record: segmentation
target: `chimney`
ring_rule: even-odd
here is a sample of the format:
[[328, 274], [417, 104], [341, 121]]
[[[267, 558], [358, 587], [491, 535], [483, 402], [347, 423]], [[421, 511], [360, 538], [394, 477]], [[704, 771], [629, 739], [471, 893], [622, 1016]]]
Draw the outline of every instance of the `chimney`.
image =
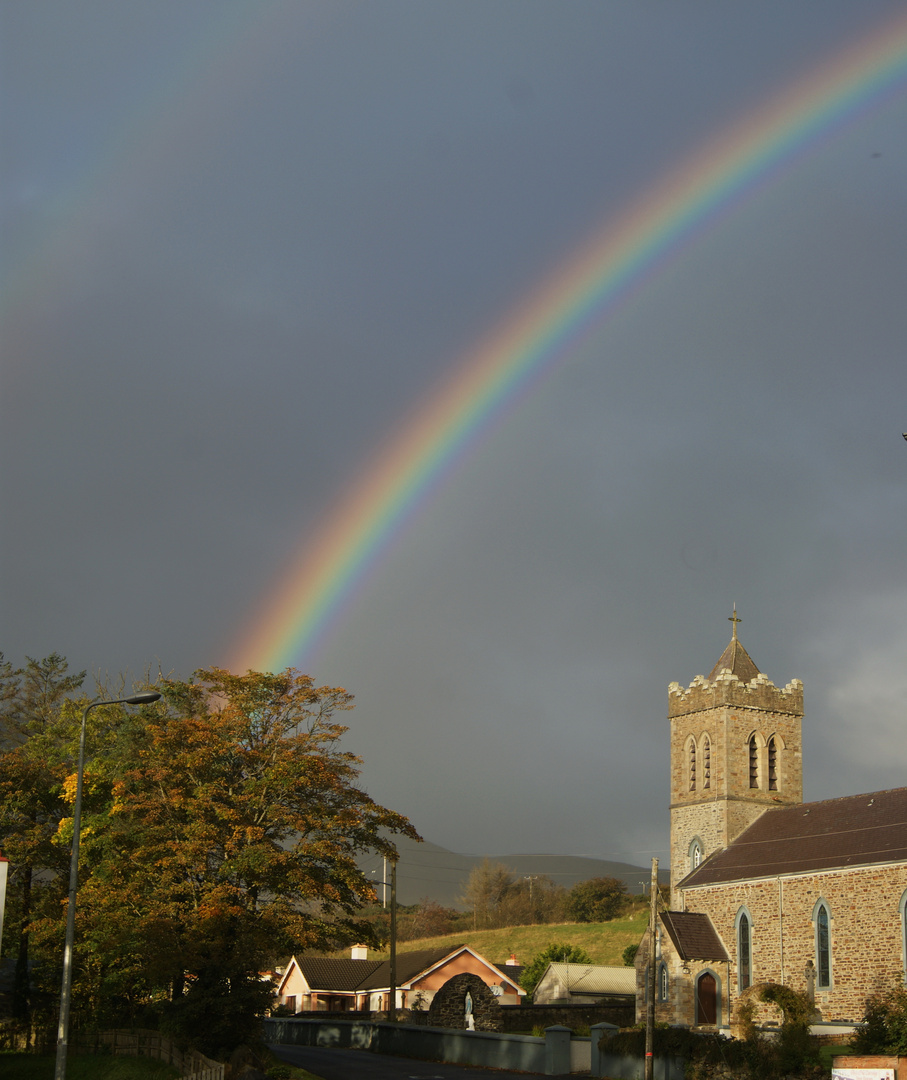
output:
[[506, 962], [506, 966], [519, 966], [517, 959], [514, 953], [512, 952], [509, 958]]
[[351, 953], [351, 959], [356, 960], [368, 960], [368, 945], [357, 944], [352, 946]]

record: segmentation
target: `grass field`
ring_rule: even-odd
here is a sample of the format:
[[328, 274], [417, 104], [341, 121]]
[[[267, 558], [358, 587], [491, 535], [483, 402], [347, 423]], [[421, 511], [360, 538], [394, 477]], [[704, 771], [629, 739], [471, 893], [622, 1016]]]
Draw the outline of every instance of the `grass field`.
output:
[[[70, 1054], [67, 1058], [66, 1080], [174, 1080], [180, 1076], [179, 1069], [149, 1059], [124, 1056]], [[53, 1080], [55, 1068], [55, 1054], [44, 1055], [0, 1052], [0, 1079], [5, 1080]], [[281, 1065], [289, 1069], [292, 1080], [318, 1080], [313, 1074], [293, 1066], [289, 1066], [268, 1052], [266, 1066]]]
[[[468, 931], [454, 934], [398, 944], [398, 953], [466, 944], [494, 963], [500, 963], [514, 953], [520, 965], [524, 965], [551, 943], [578, 945], [588, 953], [594, 963], [607, 966], [623, 966], [622, 953], [628, 944], [639, 944], [647, 924], [648, 914], [647, 909], [641, 909], [627, 917], [616, 919], [606, 923], [572, 923], [509, 927], [500, 929]], [[377, 958], [386, 957], [388, 952], [369, 954]]]
[[[180, 1076], [178, 1069], [151, 1059], [121, 1056], [99, 1055], [87, 1055], [71, 1053], [67, 1057], [66, 1080], [171, 1080]], [[55, 1054], [0, 1053], [0, 1076], [5, 1080], [53, 1080], [55, 1068]]]

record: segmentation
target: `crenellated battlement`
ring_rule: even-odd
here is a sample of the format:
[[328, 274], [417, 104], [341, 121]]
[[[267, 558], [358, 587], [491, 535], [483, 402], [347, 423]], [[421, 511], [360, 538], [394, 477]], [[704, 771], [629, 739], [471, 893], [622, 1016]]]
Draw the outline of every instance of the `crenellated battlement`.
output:
[[686, 689], [677, 682], [672, 682], [668, 687], [669, 718], [723, 706], [761, 710], [767, 712], [788, 714], [803, 717], [803, 685], [800, 679], [794, 679], [782, 688], [776, 687], [766, 675], [760, 672], [750, 682], [744, 683], [725, 667], [711, 680], [699, 674]]

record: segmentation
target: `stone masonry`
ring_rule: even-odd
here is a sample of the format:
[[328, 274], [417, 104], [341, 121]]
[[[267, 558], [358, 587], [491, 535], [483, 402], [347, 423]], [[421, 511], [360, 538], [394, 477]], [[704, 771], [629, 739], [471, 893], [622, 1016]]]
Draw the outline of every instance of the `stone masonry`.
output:
[[473, 973], [461, 973], [448, 980], [435, 994], [429, 1009], [428, 1025], [462, 1030], [467, 1028], [466, 1011], [466, 996], [468, 991], [472, 1000], [472, 1013], [474, 1020], [474, 1029], [478, 1031], [498, 1031], [500, 1023], [500, 1006], [484, 981]]
[[[802, 802], [802, 742], [803, 690], [801, 681], [796, 679], [780, 690], [761, 672], [747, 684], [725, 669], [712, 680], [699, 676], [685, 689], [675, 682], [669, 686], [669, 717], [671, 729], [671, 888], [692, 869], [691, 846], [698, 840], [702, 859], [726, 846], [769, 807]], [[758, 786], [751, 786], [751, 737], [755, 737], [755, 752], [758, 775]], [[769, 783], [769, 742], [774, 739], [775, 780]]]

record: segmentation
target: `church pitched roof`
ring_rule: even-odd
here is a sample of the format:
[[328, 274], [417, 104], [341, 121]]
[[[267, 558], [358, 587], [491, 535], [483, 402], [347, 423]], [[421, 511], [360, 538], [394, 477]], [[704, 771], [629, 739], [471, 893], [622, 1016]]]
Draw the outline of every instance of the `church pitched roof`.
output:
[[671, 939], [681, 960], [728, 961], [728, 955], [709, 916], [703, 913], [680, 911], [666, 911], [661, 913], [661, 920]]
[[737, 638], [736, 626], [734, 635], [709, 675], [709, 681], [714, 681], [723, 670], [728, 670], [745, 685], [761, 673]]
[[726, 848], [713, 854], [678, 884], [684, 889], [750, 879], [821, 871], [907, 860], [907, 787], [786, 807], [770, 808]]

